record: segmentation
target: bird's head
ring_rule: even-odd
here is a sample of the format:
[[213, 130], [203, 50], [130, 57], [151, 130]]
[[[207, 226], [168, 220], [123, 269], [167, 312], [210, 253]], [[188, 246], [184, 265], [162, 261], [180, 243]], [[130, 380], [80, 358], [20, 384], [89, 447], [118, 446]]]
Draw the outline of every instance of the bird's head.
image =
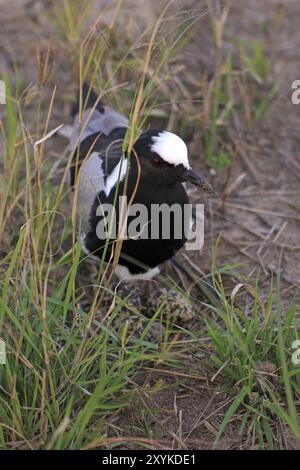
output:
[[199, 175], [192, 169], [188, 159], [188, 150], [186, 144], [180, 137], [173, 133], [166, 131], [149, 130], [141, 135], [134, 145], [134, 149], [139, 160], [143, 177], [152, 179], [153, 183], [162, 184], [171, 184], [175, 182], [189, 182], [203, 190], [215, 196], [215, 192], [210, 185], [203, 177]]

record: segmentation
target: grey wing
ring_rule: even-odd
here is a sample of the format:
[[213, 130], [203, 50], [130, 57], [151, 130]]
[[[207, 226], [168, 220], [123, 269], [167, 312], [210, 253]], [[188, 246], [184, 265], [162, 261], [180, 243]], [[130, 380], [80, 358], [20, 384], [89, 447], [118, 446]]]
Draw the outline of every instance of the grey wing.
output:
[[108, 106], [103, 106], [103, 112], [99, 112], [98, 109], [93, 110], [92, 108], [88, 108], [83, 114], [81, 122], [79, 122], [79, 115], [75, 117], [70, 136], [70, 148], [71, 152], [75, 150], [80, 142], [82, 142], [88, 137], [96, 133], [102, 133], [107, 136], [114, 130], [117, 128], [128, 128], [128, 119], [124, 116]]
[[[79, 120], [79, 113], [75, 111], [73, 114], [74, 119], [72, 125], [68, 125], [61, 129], [59, 133], [63, 136], [69, 139], [69, 149], [72, 154], [81, 142], [82, 143], [87, 137], [96, 133], [101, 133], [107, 136], [114, 130], [118, 128], [127, 128], [129, 121], [126, 117], [109, 106], [105, 106], [99, 101], [97, 96], [88, 84], [84, 82], [82, 89], [82, 95], [84, 106], [84, 111]], [[79, 109], [79, 103], [75, 108]]]

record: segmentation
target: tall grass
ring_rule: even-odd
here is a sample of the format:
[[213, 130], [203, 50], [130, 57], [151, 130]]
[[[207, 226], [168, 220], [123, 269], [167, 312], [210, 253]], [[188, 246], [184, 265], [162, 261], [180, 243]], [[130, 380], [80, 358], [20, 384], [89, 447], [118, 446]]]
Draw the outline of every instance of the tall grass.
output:
[[[69, 205], [66, 181], [71, 159], [66, 155], [53, 165], [47, 157], [48, 143], [59, 128], [50, 129], [53, 108], [56, 104], [56, 87], [52, 90], [45, 118], [40, 112], [43, 105], [42, 91], [47, 80], [49, 57], [39, 53], [37, 57], [40, 81], [40, 89], [36, 96], [29, 98], [30, 89], [21, 95], [21, 82], [13, 91], [6, 76], [7, 101], [5, 118], [1, 122], [3, 168], [1, 175], [1, 240], [5, 240], [3, 256], [1, 261], [0, 334], [6, 346], [6, 364], [0, 366], [0, 448], [17, 448], [78, 449], [96, 442], [98, 446], [104, 445], [109, 434], [108, 417], [116, 410], [121, 410], [132, 402], [134, 395], [133, 381], [141, 366], [164, 362], [170, 356], [169, 333], [168, 329], [160, 346], [145, 339], [162, 306], [158, 305], [157, 312], [137, 339], [128, 327], [128, 322], [122, 324], [119, 319], [121, 310], [126, 307], [126, 301], [111, 291], [112, 303], [107, 312], [105, 322], [95, 316], [108, 285], [103, 264], [99, 266], [97, 290], [89, 312], [81, 309], [82, 287], [76, 281], [78, 270], [84, 260], [80, 244], [76, 242], [75, 207], [72, 220], [67, 219], [65, 208]], [[81, 20], [88, 15], [90, 2], [82, 2], [80, 9], [74, 8], [74, 3], [66, 0], [55, 6], [54, 12], [47, 12], [66, 49], [73, 52], [78, 48], [74, 65], [80, 85], [87, 77], [92, 85], [99, 86], [98, 73], [108, 48], [104, 41], [100, 42], [93, 35], [100, 18], [95, 21], [87, 35], [82, 35]], [[179, 44], [179, 40], [173, 42], [171, 47], [163, 47], [161, 55], [153, 70], [149, 71], [153, 51], [157, 45], [157, 36], [167, 10], [167, 5], [153, 28], [141, 35], [149, 41], [145, 48], [144, 64], [137, 85], [130, 114], [130, 129], [123, 145], [129, 152], [147, 116], [149, 99], [155, 90], [161, 69], [168, 61], [171, 53]], [[114, 91], [114, 78], [128, 67], [128, 60], [141, 38], [129, 48], [122, 59], [115, 61], [113, 73], [101, 86], [103, 94]], [[33, 124], [26, 123], [25, 101], [31, 99], [37, 110]], [[85, 108], [81, 96], [79, 112]], [[54, 186], [52, 182], [58, 175], [59, 183]]]

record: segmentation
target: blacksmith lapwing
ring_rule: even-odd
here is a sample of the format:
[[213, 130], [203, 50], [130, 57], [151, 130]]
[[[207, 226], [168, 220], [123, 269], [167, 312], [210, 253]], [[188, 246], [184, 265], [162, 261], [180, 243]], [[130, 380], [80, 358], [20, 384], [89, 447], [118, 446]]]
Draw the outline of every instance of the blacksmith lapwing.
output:
[[[120, 196], [126, 196], [131, 203], [142, 205], [148, 209], [164, 204], [170, 207], [175, 203], [183, 208], [189, 201], [184, 183], [189, 182], [210, 193], [214, 193], [209, 184], [192, 170], [188, 158], [188, 151], [185, 142], [178, 136], [170, 132], [150, 129], [140, 133], [130, 155], [122, 151], [124, 139], [128, 130], [129, 122], [127, 118], [110, 107], [101, 103], [88, 84], [84, 84], [82, 94], [83, 112], [75, 114], [70, 140], [70, 148], [73, 154], [73, 160], [70, 177], [73, 194], [77, 194], [77, 212], [83, 234], [81, 238], [85, 251], [107, 261], [112, 259], [114, 255], [115, 240], [111, 237], [100, 237], [97, 228], [100, 220], [105, 220], [107, 230], [109, 224], [101, 209], [109, 204], [114, 206], [116, 222], [119, 231]], [[116, 271], [120, 279], [136, 277], [150, 278], [159, 272], [159, 265], [172, 257], [184, 245], [186, 238], [183, 229], [181, 237], [176, 234], [175, 222], [172, 218], [168, 237], [164, 237], [160, 230], [158, 236], [151, 237], [151, 228], [152, 220], [150, 217], [145, 228], [148, 235], [124, 238]], [[131, 214], [125, 223], [129, 224]], [[185, 224], [183, 215], [181, 225]]]

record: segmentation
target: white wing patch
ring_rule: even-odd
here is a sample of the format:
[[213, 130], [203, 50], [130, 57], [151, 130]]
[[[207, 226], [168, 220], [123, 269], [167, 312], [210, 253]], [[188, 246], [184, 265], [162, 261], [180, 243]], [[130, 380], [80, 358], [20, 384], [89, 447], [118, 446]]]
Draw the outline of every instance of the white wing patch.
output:
[[184, 141], [177, 135], [167, 131], [162, 131], [157, 136], [153, 136], [152, 139], [154, 143], [151, 146], [151, 151], [156, 153], [166, 162], [175, 166], [182, 164], [186, 169], [191, 168], [188, 159], [188, 152], [187, 147]]
[[127, 170], [128, 163], [127, 159], [121, 159], [119, 163], [116, 165], [111, 174], [107, 177], [105, 186], [102, 191], [104, 191], [106, 196], [108, 197], [112, 189], [116, 186], [117, 182], [122, 182], [126, 174]]

